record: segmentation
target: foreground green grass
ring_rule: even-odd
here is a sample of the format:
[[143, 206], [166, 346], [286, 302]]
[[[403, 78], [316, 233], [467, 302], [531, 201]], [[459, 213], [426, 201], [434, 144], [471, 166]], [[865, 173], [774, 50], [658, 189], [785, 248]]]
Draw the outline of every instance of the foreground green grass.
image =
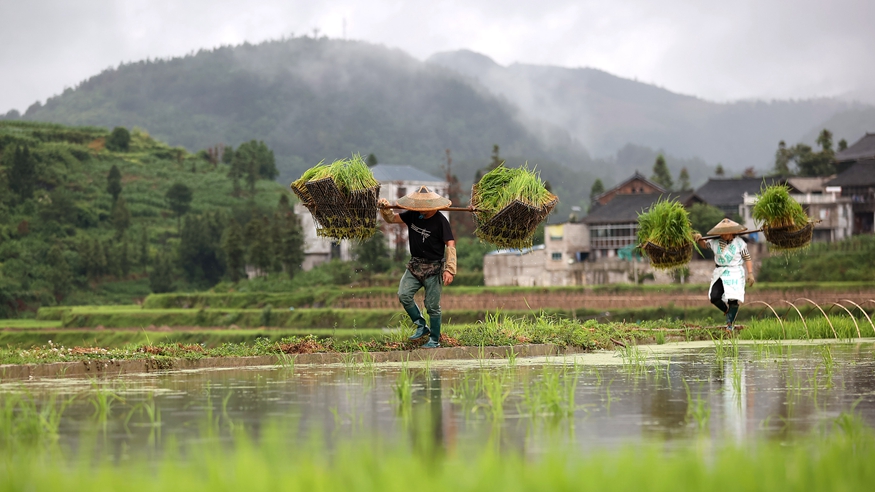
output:
[[130, 449], [120, 459], [94, 458], [94, 452], [66, 453], [57, 446], [10, 447], [8, 440], [0, 451], [0, 476], [4, 476], [0, 490], [69, 490], [82, 488], [94, 492], [114, 490], [139, 491], [167, 490], [204, 491], [333, 491], [346, 490], [407, 492], [413, 487], [419, 491], [632, 491], [777, 491], [869, 490], [875, 481], [875, 442], [871, 430], [854, 417], [843, 414], [826, 428], [827, 433], [792, 442], [756, 442], [724, 446], [705, 439], [688, 443], [678, 450], [668, 451], [660, 443], [631, 444], [616, 450], [583, 451], [567, 445], [551, 446], [544, 455], [527, 456], [489, 442], [480, 449], [448, 449], [433, 443], [387, 444], [379, 439], [343, 441], [329, 451], [315, 439], [296, 439], [274, 426], [266, 426], [257, 441], [238, 431], [231, 445], [219, 445], [213, 436], [183, 447], [168, 439], [158, 458], [150, 459], [150, 450]]
[[[106, 330], [81, 332], [72, 331], [21, 333], [4, 333], [5, 348], [0, 348], [0, 363], [12, 364], [94, 360], [129, 360], [164, 358], [180, 358], [197, 359], [209, 357], [254, 356], [322, 352], [379, 352], [417, 349], [420, 344], [406, 339], [413, 330], [408, 320], [401, 318], [392, 330], [319, 330], [291, 331], [277, 330], [121, 331]], [[620, 344], [663, 343], [669, 340], [705, 340], [726, 336], [726, 332], [715, 329], [707, 323], [687, 323], [670, 319], [632, 323], [601, 323], [594, 320], [583, 321], [547, 315], [520, 317], [492, 314], [482, 322], [470, 324], [444, 324], [442, 342], [443, 346], [509, 346], [525, 344], [551, 344], [588, 350], [611, 349]], [[875, 335], [875, 329], [868, 321], [842, 316], [832, 316], [806, 319], [752, 321], [733, 335], [739, 339], [768, 340], [801, 339], [850, 339]], [[39, 343], [28, 343], [34, 336], [38, 336]]]

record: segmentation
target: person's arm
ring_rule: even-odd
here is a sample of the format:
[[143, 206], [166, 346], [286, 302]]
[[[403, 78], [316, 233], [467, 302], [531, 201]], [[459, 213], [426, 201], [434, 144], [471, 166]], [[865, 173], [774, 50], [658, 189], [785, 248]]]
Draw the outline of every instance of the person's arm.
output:
[[384, 198], [380, 198], [378, 201], [378, 206], [380, 210], [380, 214], [385, 221], [390, 224], [396, 223], [397, 224], [402, 224], [404, 223], [399, 214], [397, 214], [389, 207], [391, 206], [388, 200]]
[[742, 251], [742, 256], [747, 274], [746, 277], [746, 284], [751, 287], [756, 281], [753, 272], [753, 265], [751, 256], [749, 252], [746, 247]]
[[694, 241], [696, 242], [701, 249], [706, 249], [710, 248], [710, 243], [703, 239], [701, 234], [697, 233], [696, 232], [693, 236]]
[[450, 240], [446, 242], [446, 262], [443, 274], [443, 281], [444, 285], [450, 285], [455, 277], [457, 270], [457, 255], [455, 245], [456, 244], [455, 240]]

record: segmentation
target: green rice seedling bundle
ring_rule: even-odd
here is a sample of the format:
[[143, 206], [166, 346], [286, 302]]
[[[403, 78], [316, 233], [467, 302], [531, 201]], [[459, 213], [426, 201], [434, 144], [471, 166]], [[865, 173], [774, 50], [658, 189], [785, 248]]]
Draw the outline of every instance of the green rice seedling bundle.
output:
[[647, 210], [638, 215], [638, 228], [637, 235], [639, 246], [650, 259], [653, 267], [659, 269], [670, 269], [682, 267], [691, 260], [693, 247], [692, 235], [693, 233], [687, 210], [677, 201], [660, 199]]
[[523, 248], [532, 246], [532, 238], [537, 227], [549, 214], [558, 202], [558, 198], [547, 189], [539, 175], [525, 166], [521, 168], [510, 168], [500, 165], [482, 177], [472, 190], [471, 204], [475, 208], [476, 236], [482, 240], [503, 248]]
[[317, 226], [317, 235], [335, 239], [347, 239], [364, 240], [376, 234], [377, 202], [380, 186], [359, 154], [355, 154], [349, 159], [338, 160], [329, 165], [320, 163], [309, 169], [297, 180], [290, 185], [292, 189], [312, 214]]
[[787, 251], [803, 248], [810, 244], [813, 233], [813, 225], [800, 204], [790, 196], [788, 186], [781, 184], [776, 184], [762, 189], [757, 201], [752, 210], [752, 215], [754, 219], [762, 223], [763, 232], [767, 240], [772, 244], [774, 249]]

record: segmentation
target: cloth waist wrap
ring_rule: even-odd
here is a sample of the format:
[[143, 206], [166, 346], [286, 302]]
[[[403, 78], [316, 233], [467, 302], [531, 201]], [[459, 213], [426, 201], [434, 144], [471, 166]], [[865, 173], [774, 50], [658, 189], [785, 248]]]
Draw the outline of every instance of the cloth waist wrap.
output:
[[443, 269], [444, 260], [432, 261], [412, 256], [407, 265], [407, 269], [415, 278], [421, 282], [424, 282], [427, 278], [441, 273]]
[[730, 299], [735, 299], [743, 303], [745, 296], [745, 269], [741, 266], [718, 266], [713, 271], [709, 289], [709, 297], [710, 295], [710, 289], [718, 279], [722, 281], [724, 289], [723, 301], [726, 302]]

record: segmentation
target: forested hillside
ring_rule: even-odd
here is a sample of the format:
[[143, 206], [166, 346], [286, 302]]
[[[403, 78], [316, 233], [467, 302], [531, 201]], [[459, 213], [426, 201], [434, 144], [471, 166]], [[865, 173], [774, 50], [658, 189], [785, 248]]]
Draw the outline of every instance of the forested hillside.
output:
[[[810, 136], [810, 144], [823, 128], [834, 128], [836, 139], [844, 138], [851, 142], [862, 136], [868, 128], [855, 123], [875, 124], [871, 114], [871, 107], [828, 98], [804, 100], [752, 101], [716, 103], [685, 95], [642, 82], [626, 79], [592, 68], [570, 68], [521, 64], [502, 66], [485, 56], [466, 50], [435, 54], [427, 60], [432, 64], [453, 69], [518, 106], [527, 117], [546, 121], [564, 128], [595, 156], [611, 155], [627, 144], [659, 149], [681, 158], [702, 158], [712, 166], [721, 163], [728, 172], [740, 172], [749, 167], [765, 170], [771, 167], [778, 142], [782, 140], [795, 142]], [[623, 177], [628, 175], [629, 169], [619, 160]], [[869, 116], [864, 121], [859, 117], [865, 114]]]
[[492, 95], [470, 85], [450, 70], [417, 61], [400, 51], [360, 42], [300, 37], [279, 41], [206, 50], [183, 58], [136, 62], [108, 70], [51, 99], [45, 105], [29, 107], [23, 119], [79, 125], [142, 127], [164, 141], [194, 150], [222, 143], [236, 145], [254, 138], [261, 139], [275, 152], [281, 181], [288, 182], [319, 161], [347, 157], [352, 153], [375, 154], [381, 162], [411, 165], [437, 173], [448, 148], [459, 163], [480, 158], [484, 166], [494, 143], [500, 145], [505, 156], [523, 156], [529, 160], [579, 160], [584, 152], [558, 133], [549, 149], [515, 120], [515, 108]]
[[0, 121], [0, 317], [14, 316], [44, 305], [125, 302], [152, 292], [170, 291], [176, 287], [205, 288], [224, 278], [233, 279], [242, 275], [245, 262], [265, 271], [286, 271], [293, 275], [301, 261], [301, 228], [286, 198], [291, 195], [272, 179], [276, 174], [272, 153], [263, 142], [249, 141], [234, 149], [213, 148], [193, 154], [182, 148], [167, 145], [138, 130], [68, 127], [54, 124]]

